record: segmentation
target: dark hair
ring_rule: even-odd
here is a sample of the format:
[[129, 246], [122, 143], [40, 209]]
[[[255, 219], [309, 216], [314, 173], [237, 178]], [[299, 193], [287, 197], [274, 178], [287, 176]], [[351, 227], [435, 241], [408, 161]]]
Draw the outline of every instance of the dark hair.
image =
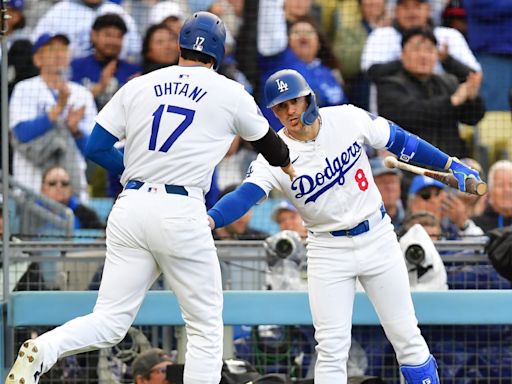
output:
[[408, 40], [415, 36], [421, 36], [426, 39], [431, 41], [433, 44], [437, 46], [437, 40], [431, 27], [427, 26], [423, 26], [425, 27], [415, 27], [408, 30], [403, 33], [401, 45], [403, 49]]
[[193, 50], [182, 48], [180, 48], [180, 56], [185, 59], [187, 60], [191, 60], [200, 62], [206, 64], [212, 63], [215, 64], [215, 60], [213, 57], [201, 52]]
[[70, 177], [70, 172], [64, 167], [60, 165], [53, 165], [47, 168], [43, 171], [41, 181], [44, 183], [48, 174], [52, 171], [56, 169], [63, 169]]
[[290, 31], [293, 26], [298, 23], [303, 22], [310, 24], [315, 30], [317, 34], [319, 41], [319, 50], [317, 56], [320, 60], [322, 64], [332, 69], [336, 69], [340, 70], [341, 68], [340, 64], [333, 52], [331, 44], [325, 33], [314, 18], [308, 15], [304, 15], [297, 18], [289, 27], [288, 32]]
[[178, 42], [178, 35], [163, 23], [159, 23], [161, 24], [154, 24], [149, 27], [146, 32], [143, 41], [141, 54], [142, 52], [142, 56], [144, 59], [149, 50], [149, 47], [151, 39], [156, 32], [160, 30], [164, 30], [168, 31]]
[[127, 27], [122, 17], [117, 14], [113, 13], [107, 13], [96, 18], [92, 26], [92, 30], [98, 31], [104, 28], [110, 27], [114, 27], [120, 30], [123, 34], [123, 35], [127, 33]]

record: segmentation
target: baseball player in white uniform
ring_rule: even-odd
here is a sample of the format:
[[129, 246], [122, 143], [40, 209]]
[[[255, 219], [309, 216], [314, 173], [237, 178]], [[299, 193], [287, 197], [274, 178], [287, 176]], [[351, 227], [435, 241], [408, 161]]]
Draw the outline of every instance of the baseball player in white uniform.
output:
[[[93, 313], [73, 320], [22, 345], [16, 361], [7, 378], [9, 384], [35, 384], [41, 374], [49, 370], [60, 357], [114, 345], [122, 340], [134, 319], [147, 291], [162, 272], [177, 297], [186, 325], [188, 340], [184, 378], [184, 384], [217, 384], [220, 380], [223, 338], [222, 306], [223, 300], [220, 269], [204, 203], [204, 195], [209, 189], [213, 170], [223, 157], [237, 134], [248, 141], [274, 165], [279, 166], [292, 177], [293, 171], [287, 146], [268, 125], [251, 96], [239, 84], [216, 73], [224, 55], [225, 31], [222, 21], [209, 12], [197, 12], [184, 23], [179, 37], [181, 53], [179, 64], [134, 79], [120, 89], [98, 115], [87, 149], [88, 156], [99, 164], [122, 175], [121, 180], [125, 188], [118, 198], [108, 219], [106, 260], [97, 301]], [[126, 139], [124, 157], [112, 146], [121, 139]]]
[[365, 144], [378, 148], [386, 148], [406, 161], [410, 160], [435, 167], [451, 169], [463, 190], [466, 177], [480, 178], [478, 174], [418, 137], [414, 136], [387, 120], [350, 105], [318, 108], [312, 91], [302, 76], [294, 70], [281, 70], [270, 76], [266, 82], [264, 91], [267, 103], [285, 127], [278, 133], [288, 146], [297, 177], [292, 181], [271, 166], [260, 156], [251, 164], [246, 180], [233, 192], [225, 196], [208, 212], [211, 227], [223, 227], [241, 215], [254, 204], [266, 198], [272, 189], [277, 188], [293, 203], [300, 213], [309, 232], [307, 242], [309, 299], [315, 328], [318, 357], [315, 369], [315, 384], [339, 384], [347, 382], [346, 364], [351, 340], [351, 324], [356, 278], [360, 280], [375, 308], [387, 336], [393, 346], [407, 383], [412, 384], [439, 383], [436, 362], [418, 328], [409, 288], [408, 275], [403, 256], [389, 217], [385, 212], [380, 194], [373, 179], [369, 162], [364, 149]]

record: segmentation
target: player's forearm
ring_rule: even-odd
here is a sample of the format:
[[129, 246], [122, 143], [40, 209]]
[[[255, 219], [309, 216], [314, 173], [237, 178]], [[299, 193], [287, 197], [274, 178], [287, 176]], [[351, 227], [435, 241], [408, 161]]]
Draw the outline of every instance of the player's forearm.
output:
[[258, 152], [262, 154], [264, 158], [268, 161], [270, 165], [275, 166], [283, 167], [287, 166], [290, 162], [289, 154], [289, 150], [287, 146], [279, 136], [275, 132], [272, 128], [269, 128], [268, 133], [259, 140], [250, 142], [254, 149]]
[[119, 175], [124, 172], [123, 154], [118, 149], [114, 148], [114, 144], [118, 141], [118, 139], [98, 124], [96, 124], [87, 143], [85, 150], [86, 157], [109, 171]]
[[430, 166], [439, 169], [448, 169], [451, 161], [450, 156], [431, 144], [417, 136], [408, 132], [389, 120], [390, 137], [385, 147], [391, 152], [397, 156], [402, 160], [406, 162], [412, 162], [418, 164]]
[[220, 228], [230, 224], [244, 215], [254, 205], [265, 196], [265, 192], [257, 185], [249, 182], [245, 182], [234, 191], [227, 194], [222, 198], [208, 211], [208, 215], [214, 220], [215, 228]]

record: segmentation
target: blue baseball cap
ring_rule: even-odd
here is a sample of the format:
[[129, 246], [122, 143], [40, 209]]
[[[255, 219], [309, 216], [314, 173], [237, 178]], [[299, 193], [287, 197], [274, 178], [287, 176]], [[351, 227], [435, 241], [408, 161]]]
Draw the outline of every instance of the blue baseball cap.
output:
[[24, 10], [24, 0], [8, 0], [6, 4], [7, 7], [15, 9], [22, 11]]
[[36, 53], [39, 49], [45, 45], [49, 44], [52, 40], [57, 39], [59, 39], [63, 41], [67, 45], [69, 45], [70, 41], [68, 37], [64, 34], [60, 33], [51, 34], [53, 33], [45, 33], [41, 35], [40, 35], [36, 41], [33, 45], [32, 49], [32, 53]]
[[426, 176], [418, 175], [413, 178], [410, 185], [409, 191], [409, 195], [413, 194], [417, 194], [419, 192], [423, 189], [429, 187], [437, 187], [441, 189], [445, 189], [446, 185], [437, 180], [431, 178]]

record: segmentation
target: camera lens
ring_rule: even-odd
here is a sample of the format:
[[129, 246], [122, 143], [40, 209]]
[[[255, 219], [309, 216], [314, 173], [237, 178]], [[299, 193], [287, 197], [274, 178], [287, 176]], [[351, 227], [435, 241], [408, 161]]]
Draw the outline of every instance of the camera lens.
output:
[[408, 247], [405, 252], [405, 257], [408, 262], [412, 264], [417, 266], [419, 265], [424, 261], [425, 257], [425, 253], [424, 249], [420, 245], [414, 244]]
[[283, 239], [279, 239], [276, 244], [275, 246], [276, 252], [281, 258], [285, 258], [289, 256], [293, 251], [293, 244], [291, 240], [285, 238]]

